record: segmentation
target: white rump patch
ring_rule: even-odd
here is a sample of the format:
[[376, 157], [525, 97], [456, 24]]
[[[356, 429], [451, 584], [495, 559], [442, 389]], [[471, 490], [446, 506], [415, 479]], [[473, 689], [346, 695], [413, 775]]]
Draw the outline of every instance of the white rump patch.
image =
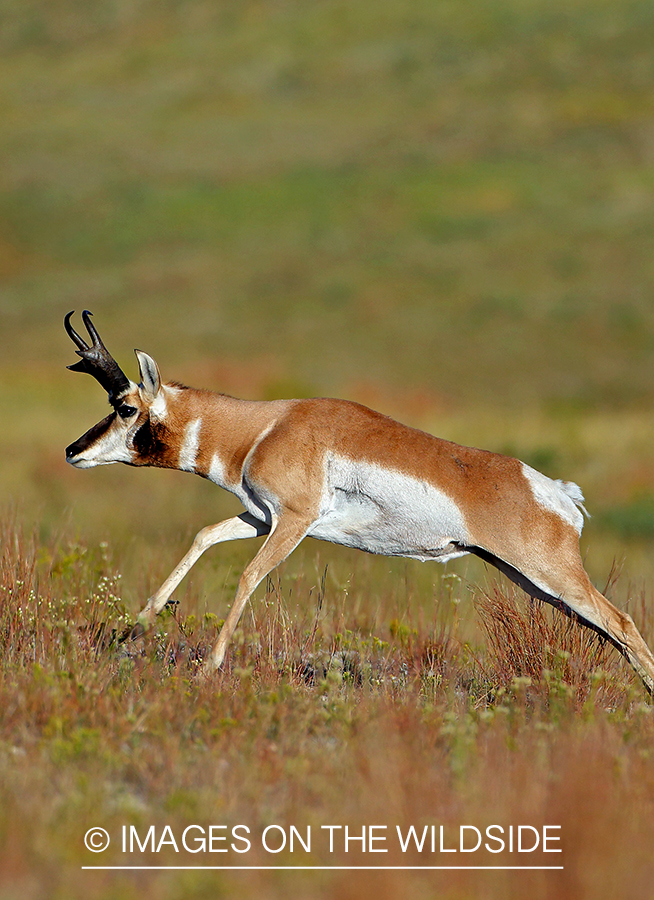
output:
[[566, 482], [559, 479], [553, 480], [522, 462], [523, 474], [529, 483], [536, 501], [542, 506], [558, 515], [566, 522], [574, 527], [577, 533], [581, 533], [584, 521], [584, 514], [588, 515], [583, 505], [584, 497], [580, 487], [572, 482]]
[[461, 510], [449, 496], [431, 484], [392, 469], [368, 462], [329, 454], [325, 463], [325, 483], [319, 517], [308, 532], [309, 536], [384, 555], [408, 557], [421, 560], [436, 559], [444, 561], [466, 554], [470, 540]]
[[179, 470], [190, 472], [195, 472], [195, 466], [199, 444], [199, 437], [202, 420], [199, 417], [188, 424], [185, 430], [182, 444], [179, 455]]

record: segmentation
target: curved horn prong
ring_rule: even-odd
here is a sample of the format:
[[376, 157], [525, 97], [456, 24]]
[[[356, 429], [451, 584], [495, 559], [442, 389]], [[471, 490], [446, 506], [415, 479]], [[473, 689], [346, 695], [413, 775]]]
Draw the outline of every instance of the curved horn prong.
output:
[[85, 309], [82, 313], [82, 318], [83, 322], [86, 327], [93, 344], [93, 347], [106, 350], [102, 341], [96, 329], [91, 321], [92, 313]]
[[64, 323], [66, 331], [70, 337], [80, 350], [88, 350], [89, 346], [79, 334], [74, 329], [70, 323], [70, 319], [74, 313], [74, 309], [66, 315], [64, 319]]
[[65, 329], [77, 347], [76, 353], [81, 357], [81, 361], [68, 368], [73, 371], [84, 372], [93, 376], [107, 392], [111, 404], [130, 387], [130, 382], [104, 345], [90, 319], [92, 314], [87, 310], [83, 310], [82, 319], [92, 341], [92, 346], [88, 345], [74, 329], [70, 323], [70, 319], [74, 311], [67, 314], [64, 319]]

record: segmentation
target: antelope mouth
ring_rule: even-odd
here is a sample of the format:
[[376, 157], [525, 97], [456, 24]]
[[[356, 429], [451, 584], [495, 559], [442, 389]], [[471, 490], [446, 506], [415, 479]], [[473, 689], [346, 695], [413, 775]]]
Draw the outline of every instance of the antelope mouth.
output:
[[66, 448], [66, 462], [71, 465], [77, 468], [86, 468], [94, 466], [96, 463], [91, 459], [84, 456], [84, 447], [81, 445], [84, 438], [81, 438]]
[[66, 458], [66, 462], [76, 468], [82, 469], [96, 466], [97, 462], [90, 460], [84, 458], [84, 457], [74, 455], [69, 455], [67, 451]]
[[98, 464], [98, 451], [116, 417], [116, 413], [114, 412], [95, 425], [78, 439], [66, 448], [66, 462], [78, 468], [87, 468]]

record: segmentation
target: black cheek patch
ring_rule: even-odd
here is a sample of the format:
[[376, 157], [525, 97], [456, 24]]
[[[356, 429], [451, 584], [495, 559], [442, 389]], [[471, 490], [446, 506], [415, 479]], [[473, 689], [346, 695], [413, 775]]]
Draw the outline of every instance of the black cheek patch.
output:
[[77, 456], [84, 452], [88, 447], [92, 445], [108, 431], [116, 417], [116, 413], [113, 412], [90, 429], [76, 441], [66, 448], [66, 458], [69, 459]]
[[149, 419], [136, 431], [132, 439], [132, 445], [138, 456], [145, 460], [158, 460], [166, 452], [166, 445], [164, 440], [165, 426], [158, 424], [153, 424]]

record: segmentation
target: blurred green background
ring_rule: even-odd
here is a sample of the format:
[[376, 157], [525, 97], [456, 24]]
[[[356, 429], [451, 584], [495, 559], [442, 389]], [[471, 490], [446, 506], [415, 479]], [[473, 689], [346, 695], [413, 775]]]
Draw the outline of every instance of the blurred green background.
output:
[[[0, 0], [0, 492], [28, 529], [112, 543], [126, 567], [163, 577], [195, 530], [237, 508], [213, 486], [177, 473], [134, 471], [122, 466], [82, 473], [65, 466], [63, 448], [107, 412], [99, 385], [64, 370], [76, 357], [61, 324], [67, 310], [89, 308], [108, 347], [133, 378], [135, 346], [158, 359], [165, 377], [253, 398], [334, 394], [359, 400], [444, 437], [515, 454], [551, 475], [580, 482], [592, 517], [583, 535], [588, 568], [601, 584], [615, 558], [634, 581], [654, 576], [654, 4], [640, 0], [377, 0], [373, 2], [208, 0]], [[170, 545], [160, 562], [146, 564], [160, 539]]]

